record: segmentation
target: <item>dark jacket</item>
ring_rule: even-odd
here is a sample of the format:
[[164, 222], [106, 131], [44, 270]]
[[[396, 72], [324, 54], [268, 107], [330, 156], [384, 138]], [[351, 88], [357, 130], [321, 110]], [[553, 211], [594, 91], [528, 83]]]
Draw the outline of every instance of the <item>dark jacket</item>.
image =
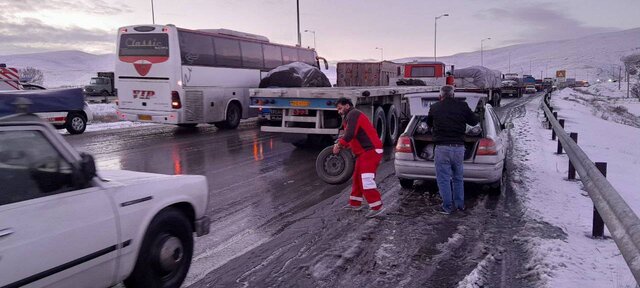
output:
[[473, 126], [477, 125], [478, 121], [466, 102], [456, 100], [453, 98], [443, 98], [445, 99], [431, 105], [427, 119], [428, 126], [433, 128], [433, 139], [435, 144], [464, 144], [464, 137], [466, 129], [466, 124]]
[[345, 116], [342, 124], [345, 131], [339, 140], [340, 144], [346, 147], [350, 147], [352, 151], [355, 155], [359, 155], [367, 151], [375, 149], [382, 149], [382, 144], [375, 129], [368, 118], [360, 111], [356, 109], [351, 109]]

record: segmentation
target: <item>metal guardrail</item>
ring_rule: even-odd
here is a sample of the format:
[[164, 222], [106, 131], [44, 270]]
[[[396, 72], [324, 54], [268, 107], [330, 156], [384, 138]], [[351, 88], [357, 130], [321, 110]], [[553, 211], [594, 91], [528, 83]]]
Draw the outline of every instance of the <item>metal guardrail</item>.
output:
[[549, 105], [550, 92], [545, 95], [543, 109], [553, 129], [556, 133], [571, 162], [577, 171], [581, 181], [610, 232], [613, 239], [621, 252], [637, 283], [640, 283], [640, 220], [638, 217], [610, 183], [606, 179], [584, 152], [560, 125], [547, 105]]

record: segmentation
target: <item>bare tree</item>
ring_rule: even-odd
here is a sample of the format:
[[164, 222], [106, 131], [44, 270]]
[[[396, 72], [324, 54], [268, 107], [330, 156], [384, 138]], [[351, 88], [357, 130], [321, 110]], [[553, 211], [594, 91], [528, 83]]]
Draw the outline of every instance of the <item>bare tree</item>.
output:
[[29, 83], [33, 84], [42, 85], [44, 80], [44, 75], [42, 71], [38, 69], [31, 67], [25, 67], [27, 68], [20, 69], [20, 81], [25, 83]]

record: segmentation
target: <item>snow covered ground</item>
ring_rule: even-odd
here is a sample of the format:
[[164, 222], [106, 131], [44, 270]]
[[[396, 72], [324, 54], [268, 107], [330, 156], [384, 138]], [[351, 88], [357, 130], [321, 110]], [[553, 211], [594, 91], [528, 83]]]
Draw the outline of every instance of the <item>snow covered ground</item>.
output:
[[[539, 278], [548, 287], [636, 287], [635, 281], [620, 252], [605, 228], [605, 240], [591, 238], [593, 203], [579, 181], [567, 181], [568, 159], [567, 154], [555, 155], [557, 142], [551, 140], [551, 131], [543, 128], [544, 115], [540, 107], [541, 101], [533, 101], [528, 104], [526, 116], [514, 120], [514, 158], [517, 163], [512, 176], [516, 193], [522, 197], [527, 211], [525, 215], [541, 225], [548, 223], [562, 230], [567, 237], [550, 237], [533, 232], [538, 224], [532, 224], [512, 240], [522, 242], [533, 256], [527, 266], [529, 273], [523, 277], [533, 276]], [[578, 133], [578, 143], [593, 162], [608, 162], [607, 178], [635, 212], [640, 214], [640, 194], [637, 187], [640, 176], [640, 149], [640, 139], [639, 135], [640, 123], [638, 99], [624, 99], [627, 91], [618, 91], [618, 83], [603, 83], [587, 88], [566, 89], [552, 93], [551, 102], [560, 119], [565, 119], [565, 131]]]
[[[543, 127], [544, 116], [540, 107], [541, 101], [536, 100], [527, 104], [525, 116], [513, 120], [514, 158], [516, 164], [511, 175], [516, 193], [521, 196], [526, 208], [526, 217], [535, 220], [513, 240], [521, 242], [533, 256], [526, 268], [531, 272], [521, 277], [534, 277], [542, 280], [546, 287], [636, 287], [635, 281], [616, 245], [605, 228], [605, 240], [591, 238], [593, 204], [579, 181], [566, 181], [568, 166], [567, 154], [555, 155], [557, 142], [551, 140], [551, 131]], [[640, 137], [640, 101], [636, 98], [626, 98], [626, 89], [618, 90], [618, 83], [600, 83], [587, 88], [566, 89], [554, 92], [551, 99], [552, 105], [561, 119], [565, 119], [565, 131], [579, 133], [578, 144], [594, 162], [608, 162], [607, 178], [636, 213], [640, 213], [640, 194], [637, 187], [640, 176]], [[88, 126], [87, 131], [115, 129], [140, 125], [157, 125], [117, 121], [114, 104], [90, 104], [95, 116], [94, 123]], [[559, 228], [566, 237], [535, 232], [539, 226], [550, 225]]]

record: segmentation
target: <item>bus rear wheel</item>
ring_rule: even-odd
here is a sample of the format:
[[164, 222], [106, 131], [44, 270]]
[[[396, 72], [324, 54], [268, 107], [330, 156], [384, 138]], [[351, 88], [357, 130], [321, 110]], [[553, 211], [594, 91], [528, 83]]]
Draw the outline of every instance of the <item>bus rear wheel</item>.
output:
[[237, 103], [233, 102], [229, 104], [227, 110], [226, 117], [224, 121], [214, 123], [215, 126], [220, 129], [233, 129], [237, 128], [240, 122], [242, 115], [242, 109]]

